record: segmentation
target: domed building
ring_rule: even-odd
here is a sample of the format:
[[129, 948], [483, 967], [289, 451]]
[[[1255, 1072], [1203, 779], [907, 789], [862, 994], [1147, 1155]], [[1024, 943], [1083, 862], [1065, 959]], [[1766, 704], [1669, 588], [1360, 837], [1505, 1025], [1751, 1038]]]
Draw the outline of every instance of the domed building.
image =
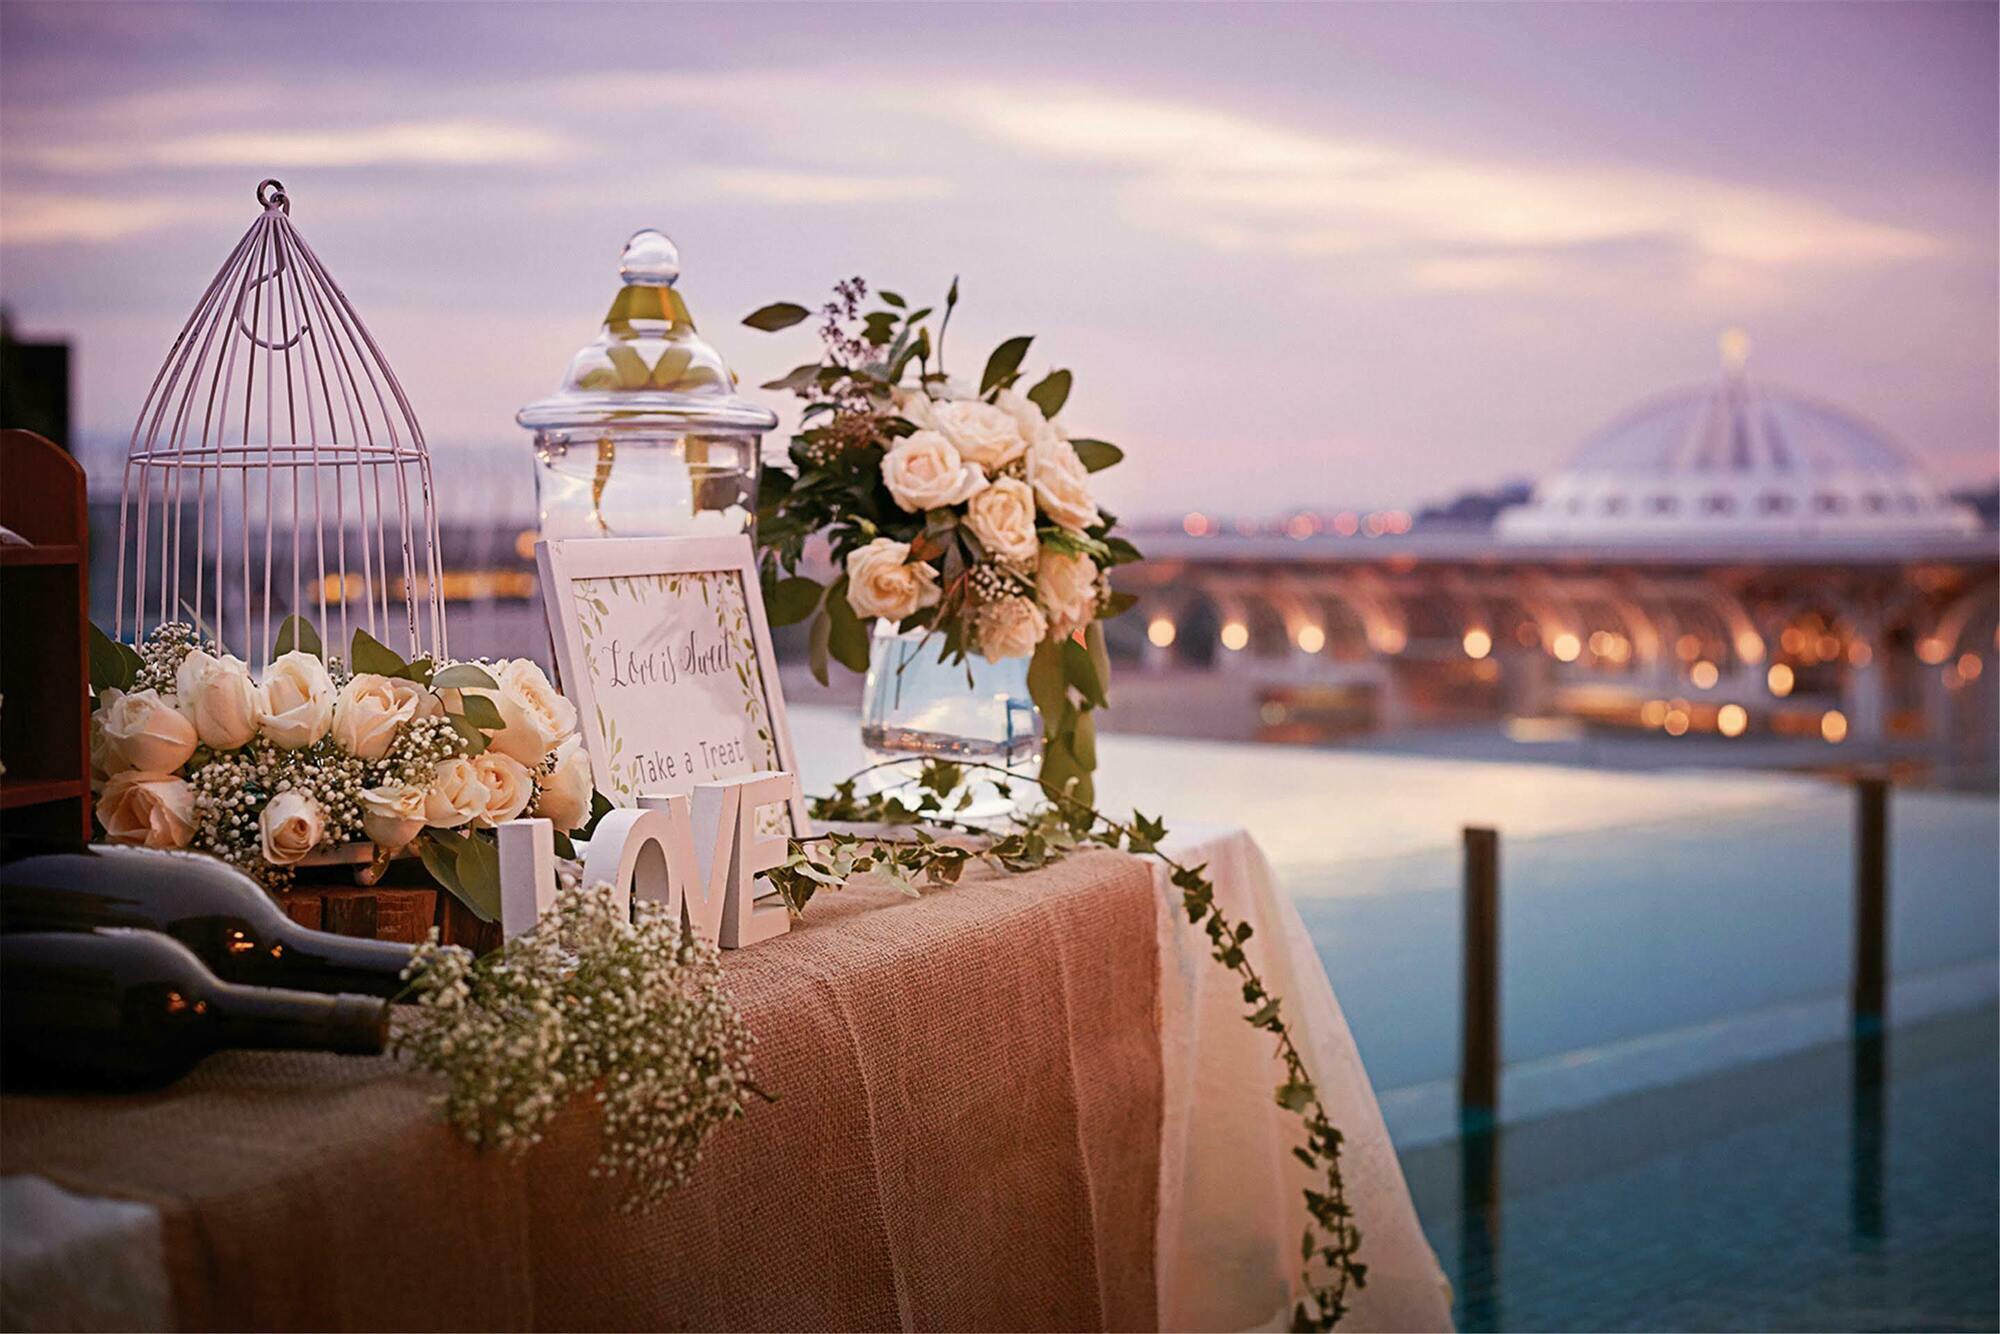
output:
[[1977, 517], [1943, 493], [1907, 455], [1875, 428], [1838, 408], [1789, 391], [1752, 382], [1745, 370], [1747, 339], [1735, 330], [1723, 336], [1723, 372], [1718, 384], [1665, 395], [1642, 405], [1589, 437], [1567, 466], [1538, 484], [1529, 503], [1502, 513], [1497, 532], [1505, 540], [1529, 542], [1725, 544], [1814, 542], [1951, 537], [1978, 531]]

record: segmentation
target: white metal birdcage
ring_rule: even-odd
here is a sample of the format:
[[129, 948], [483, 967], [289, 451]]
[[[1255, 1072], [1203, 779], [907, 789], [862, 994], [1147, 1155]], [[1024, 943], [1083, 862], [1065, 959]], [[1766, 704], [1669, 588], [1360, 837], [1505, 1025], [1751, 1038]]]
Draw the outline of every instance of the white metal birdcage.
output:
[[189, 621], [252, 665], [267, 663], [285, 618], [296, 613], [313, 623], [332, 652], [342, 652], [357, 627], [411, 659], [446, 651], [439, 541], [429, 455], [415, 415], [390, 366], [338, 285], [289, 220], [290, 202], [280, 182], [265, 179], [256, 189], [264, 209], [222, 266], [178, 336], [143, 405], [128, 451], [120, 513], [116, 633], [136, 641], [161, 622]]

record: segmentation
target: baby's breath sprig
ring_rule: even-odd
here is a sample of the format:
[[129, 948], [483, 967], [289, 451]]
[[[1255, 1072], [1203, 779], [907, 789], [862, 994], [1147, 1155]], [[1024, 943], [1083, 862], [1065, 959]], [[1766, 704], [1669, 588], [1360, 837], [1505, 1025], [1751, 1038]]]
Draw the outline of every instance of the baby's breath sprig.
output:
[[1293, 1329], [1331, 1331], [1346, 1313], [1349, 1291], [1365, 1286], [1366, 1266], [1357, 1259], [1362, 1236], [1346, 1198], [1341, 1159], [1343, 1133], [1334, 1126], [1294, 1040], [1279, 997], [1271, 992], [1244, 950], [1254, 931], [1248, 922], [1233, 922], [1218, 905], [1206, 866], [1190, 866], [1159, 850], [1168, 833], [1163, 821], [1134, 812], [1129, 823], [1111, 819], [1065, 788], [1034, 780], [1048, 803], [1014, 817], [1011, 827], [999, 833], [957, 818], [971, 802], [974, 782], [988, 782], [1009, 796], [1018, 776], [994, 764], [925, 761], [917, 777], [872, 795], [858, 795], [857, 782], [864, 774], [909, 762], [892, 759], [862, 770], [810, 804], [811, 816], [823, 821], [935, 827], [966, 835], [972, 840], [947, 842], [918, 827], [905, 837], [832, 833], [791, 843], [786, 862], [770, 874], [792, 911], [800, 913], [819, 887], [839, 888], [850, 874], [871, 870], [886, 874], [911, 894], [922, 884], [953, 884], [970, 860], [983, 860], [1012, 871], [1046, 865], [1085, 845], [1118, 848], [1153, 857], [1165, 865], [1191, 924], [1201, 926], [1210, 941], [1211, 957], [1239, 982], [1247, 1024], [1272, 1035], [1287, 1078], [1273, 1092], [1278, 1105], [1299, 1116], [1306, 1140], [1291, 1151], [1301, 1163], [1323, 1176], [1323, 1187], [1304, 1190], [1310, 1225], [1300, 1241], [1305, 1298], [1294, 1306]]
[[152, 689], [165, 693], [172, 693], [180, 665], [191, 651], [198, 649], [212, 652], [214, 647], [196, 627], [186, 622], [172, 621], [163, 623], [150, 632], [138, 647], [137, 652], [140, 663], [132, 684], [133, 691]]
[[603, 1111], [602, 1148], [592, 1174], [619, 1180], [627, 1209], [645, 1209], [687, 1179], [713, 1126], [742, 1115], [745, 1093], [767, 1096], [751, 1081], [752, 1035], [722, 981], [717, 949], [691, 936], [657, 903], [640, 900], [629, 917], [607, 885], [585, 890], [567, 876], [553, 909], [534, 927], [476, 963], [466, 951], [431, 941], [420, 947], [405, 975], [416, 999], [395, 1037], [397, 1051], [446, 1080], [438, 1104], [446, 1119], [473, 1144], [520, 1153], [539, 1141], [553, 1117], [576, 1096], [590, 1094]]

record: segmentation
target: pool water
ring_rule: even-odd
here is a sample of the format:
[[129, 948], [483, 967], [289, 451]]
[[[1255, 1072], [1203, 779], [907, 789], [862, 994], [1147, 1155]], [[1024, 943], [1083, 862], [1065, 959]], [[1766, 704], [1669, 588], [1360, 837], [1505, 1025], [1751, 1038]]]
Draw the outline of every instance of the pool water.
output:
[[2000, 1012], [1989, 1006], [1897, 1027], [1890, 1034], [1841, 1042], [1453, 1140], [1401, 1151], [1420, 1219], [1453, 1285], [1462, 1330], [1993, 1330], [2000, 1325]]

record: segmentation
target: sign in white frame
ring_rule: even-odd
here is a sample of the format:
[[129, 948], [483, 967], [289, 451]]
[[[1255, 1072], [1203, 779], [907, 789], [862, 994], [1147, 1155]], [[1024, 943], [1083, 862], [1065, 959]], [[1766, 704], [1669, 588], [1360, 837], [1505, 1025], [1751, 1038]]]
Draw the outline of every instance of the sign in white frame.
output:
[[[562, 688], [576, 706], [597, 789], [618, 806], [635, 807], [643, 796], [691, 793], [697, 785], [772, 770], [798, 772], [750, 540], [736, 537], [544, 539], [537, 544], [537, 558]], [[804, 800], [795, 784], [790, 802], [763, 813], [779, 825], [762, 832], [810, 836]]]

